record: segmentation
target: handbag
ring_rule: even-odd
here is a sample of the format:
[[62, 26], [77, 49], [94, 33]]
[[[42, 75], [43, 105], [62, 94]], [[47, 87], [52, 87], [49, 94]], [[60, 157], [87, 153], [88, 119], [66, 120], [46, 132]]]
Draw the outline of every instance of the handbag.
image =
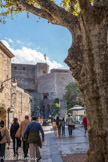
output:
[[30, 131], [34, 124], [32, 124], [32, 125], [28, 132], [25, 136], [25, 138], [23, 138], [23, 141], [27, 141]]
[[3, 138], [3, 136], [1, 134], [1, 130], [0, 132], [0, 142]]
[[75, 125], [72, 125], [72, 129], [75, 129]]
[[20, 138], [16, 138], [17, 140], [17, 146], [20, 147], [21, 147], [21, 142]]

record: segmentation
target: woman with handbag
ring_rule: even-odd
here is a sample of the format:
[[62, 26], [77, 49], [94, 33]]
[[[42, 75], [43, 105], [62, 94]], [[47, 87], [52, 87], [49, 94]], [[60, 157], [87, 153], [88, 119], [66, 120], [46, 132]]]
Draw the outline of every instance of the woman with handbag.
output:
[[56, 123], [58, 130], [58, 135], [60, 138], [61, 134], [61, 128], [62, 124], [61, 121], [57, 115]]
[[[30, 122], [29, 117], [27, 114], [25, 117], [25, 120], [22, 121], [18, 130], [17, 131], [16, 135], [14, 136], [20, 139], [21, 137], [23, 144], [23, 148], [24, 158], [27, 158], [28, 151], [29, 145], [26, 138], [24, 138], [24, 132], [26, 128]], [[19, 144], [20, 146], [20, 141]]]

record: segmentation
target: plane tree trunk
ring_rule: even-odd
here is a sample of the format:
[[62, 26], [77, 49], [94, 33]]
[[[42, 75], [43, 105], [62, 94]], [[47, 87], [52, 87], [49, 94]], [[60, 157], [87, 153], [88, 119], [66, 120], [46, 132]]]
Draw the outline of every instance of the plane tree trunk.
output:
[[108, 162], [108, 10], [102, 9], [103, 8], [99, 9], [95, 8], [97, 9], [92, 10], [92, 13], [84, 18], [79, 17], [79, 25], [78, 32], [72, 31], [71, 30], [73, 41], [72, 47], [69, 50], [68, 56], [66, 60], [65, 61], [69, 66], [71, 70], [73, 75], [76, 79], [78, 82], [83, 95], [86, 110], [88, 123], [88, 127], [89, 141], [90, 145], [88, 153], [88, 161], [91, 162]]
[[[19, 0], [17, 4], [18, 9], [23, 9], [36, 15], [43, 18], [48, 19], [48, 22], [66, 27], [70, 31], [72, 35], [72, 45], [68, 52], [68, 55], [65, 61], [68, 65], [73, 75], [78, 82], [83, 95], [87, 116], [88, 124], [88, 128], [89, 140], [90, 146], [88, 152], [88, 162], [108, 162], [108, 0], [94, 0], [94, 4], [91, 6], [89, 0], [78, 0], [81, 10], [78, 16], [73, 16], [73, 8], [71, 5], [71, 10], [72, 11], [68, 12], [64, 9], [60, 7], [50, 0], [36, 0], [40, 7], [40, 9], [28, 4], [26, 0]], [[72, 6], [76, 1], [77, 0], [72, 0]]]

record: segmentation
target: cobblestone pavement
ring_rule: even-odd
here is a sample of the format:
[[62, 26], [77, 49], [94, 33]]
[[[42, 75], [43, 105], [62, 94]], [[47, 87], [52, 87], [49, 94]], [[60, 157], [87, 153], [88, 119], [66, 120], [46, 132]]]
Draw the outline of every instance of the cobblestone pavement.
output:
[[[45, 143], [44, 141], [42, 149], [40, 149], [41, 153], [42, 160], [41, 158], [40, 162], [78, 162], [76, 161], [71, 161], [72, 157], [76, 157], [75, 156], [75, 155], [81, 153], [86, 153], [88, 149], [89, 144], [88, 141], [88, 137], [84, 137], [84, 132], [83, 128], [80, 127], [75, 129], [73, 132], [72, 138], [68, 136], [68, 131], [66, 127], [66, 133], [65, 137], [59, 137], [61, 138], [56, 137], [55, 139], [52, 128], [49, 126], [46, 127], [44, 127], [45, 135]], [[12, 145], [11, 145], [9, 150], [6, 150], [6, 157], [8, 160], [8, 162], [24, 162], [23, 157], [23, 155], [22, 148], [19, 149], [19, 156], [15, 159], [14, 160], [13, 154]], [[63, 161], [62, 159], [63, 156]], [[66, 160], [69, 159], [71, 160]], [[83, 158], [83, 154], [82, 155]], [[73, 156], [72, 155], [73, 153]]]
[[63, 160], [63, 162], [87, 162], [87, 154], [85, 153], [78, 153], [76, 154], [72, 154], [64, 156], [62, 156]]

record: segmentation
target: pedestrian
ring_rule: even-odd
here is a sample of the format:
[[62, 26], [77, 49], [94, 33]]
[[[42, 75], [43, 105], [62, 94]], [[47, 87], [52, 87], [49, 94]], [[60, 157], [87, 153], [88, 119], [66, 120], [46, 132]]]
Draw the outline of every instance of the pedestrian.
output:
[[73, 125], [74, 125], [73, 121], [71, 117], [71, 114], [69, 112], [67, 119], [66, 120], [66, 124], [68, 127], [69, 136], [72, 136]]
[[56, 123], [58, 130], [58, 135], [60, 138], [61, 134], [61, 128], [62, 124], [60, 118], [59, 120], [59, 116], [58, 118], [57, 116]]
[[13, 142], [13, 148], [14, 156], [18, 155], [18, 140], [15, 136], [16, 133], [19, 127], [18, 119], [16, 118], [14, 118], [13, 123], [11, 126], [10, 130], [10, 134]]
[[22, 138], [23, 144], [23, 148], [24, 158], [27, 158], [28, 151], [29, 145], [26, 139], [24, 139], [24, 132], [27, 126], [30, 122], [29, 117], [27, 114], [25, 117], [25, 120], [22, 121], [19, 128], [18, 129], [16, 134], [15, 137], [20, 138]]
[[56, 120], [54, 118], [52, 124], [53, 128], [55, 137], [57, 136], [57, 129]]
[[32, 117], [32, 120], [28, 125], [25, 131], [24, 132], [24, 138], [26, 138], [27, 133], [28, 135], [28, 137], [27, 142], [29, 143], [30, 153], [30, 159], [32, 162], [36, 162], [35, 161], [37, 157], [37, 162], [40, 162], [38, 161], [42, 158], [41, 157], [39, 149], [39, 146], [41, 149], [42, 145], [41, 140], [39, 133], [41, 132], [42, 138], [42, 142], [44, 142], [44, 133], [43, 129], [40, 124], [40, 123], [37, 122], [37, 117]]
[[42, 127], [43, 125], [43, 117], [40, 117], [40, 121], [39, 121]]
[[84, 135], [86, 138], [87, 126], [87, 119], [85, 114], [85, 118], [84, 116], [83, 121], [84, 131]]
[[64, 117], [61, 122], [62, 124], [62, 136], [65, 136], [65, 127], [66, 121], [65, 123]]
[[8, 129], [5, 127], [4, 122], [5, 121], [1, 120], [0, 125], [0, 162], [4, 162], [5, 157], [5, 153], [6, 143], [8, 143], [8, 148], [10, 145], [10, 139]]

